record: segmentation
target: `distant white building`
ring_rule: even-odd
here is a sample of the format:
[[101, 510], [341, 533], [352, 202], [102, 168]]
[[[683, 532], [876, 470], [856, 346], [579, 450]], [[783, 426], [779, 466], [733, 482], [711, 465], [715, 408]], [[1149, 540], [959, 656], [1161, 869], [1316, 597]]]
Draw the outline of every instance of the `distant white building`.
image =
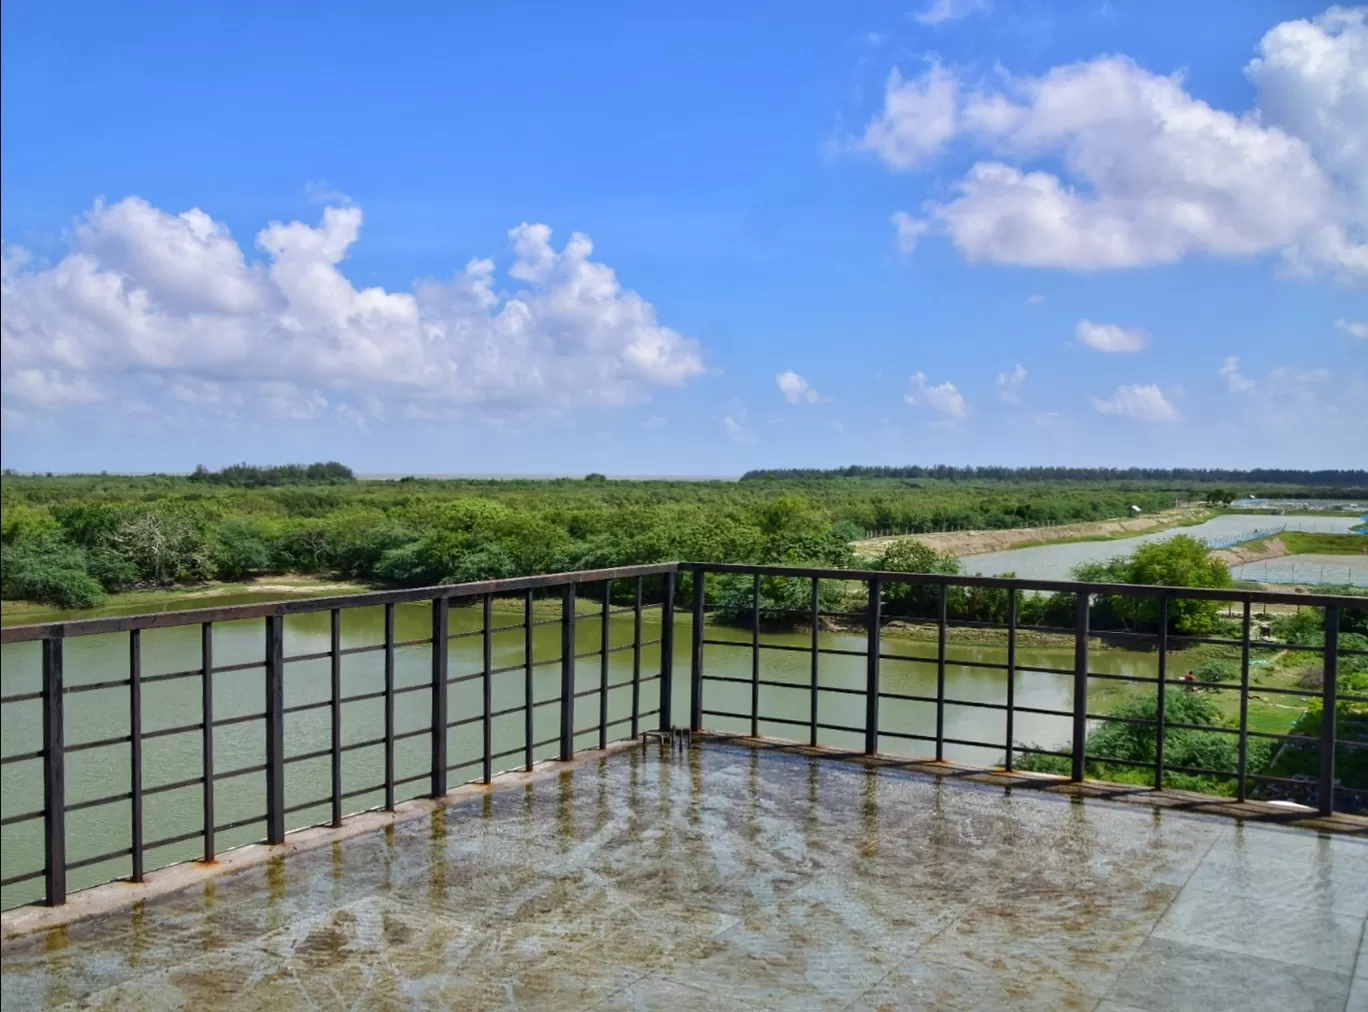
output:
[[1131, 504], [1130, 509], [1132, 515], [1138, 515], [1142, 512], [1141, 508], [1137, 505]]

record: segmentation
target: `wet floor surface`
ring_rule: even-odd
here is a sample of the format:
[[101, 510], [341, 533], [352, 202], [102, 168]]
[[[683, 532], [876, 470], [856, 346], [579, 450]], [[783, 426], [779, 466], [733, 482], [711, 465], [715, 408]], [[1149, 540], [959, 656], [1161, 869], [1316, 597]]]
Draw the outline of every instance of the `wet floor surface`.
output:
[[1115, 804], [947, 782], [899, 771], [709, 743], [683, 756], [651, 749], [620, 753], [525, 788], [496, 792], [433, 816], [237, 874], [134, 910], [11, 942], [3, 950], [3, 1008], [190, 1009], [854, 1009], [1182, 1010], [1187, 1009], [1368, 1010], [1368, 842]]

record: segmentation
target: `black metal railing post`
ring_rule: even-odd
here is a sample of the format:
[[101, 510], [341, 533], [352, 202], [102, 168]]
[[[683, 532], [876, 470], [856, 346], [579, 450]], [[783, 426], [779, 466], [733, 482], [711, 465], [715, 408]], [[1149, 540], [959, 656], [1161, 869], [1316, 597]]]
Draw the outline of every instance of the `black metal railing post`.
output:
[[443, 798], [447, 791], [448, 753], [448, 676], [449, 654], [449, 601], [444, 596], [432, 599], [431, 712], [432, 737], [431, 742], [431, 776], [430, 795], [434, 798]]
[[1334, 812], [1334, 792], [1337, 726], [1336, 728], [1339, 615], [1339, 608], [1332, 605], [1325, 608], [1323, 665], [1322, 718], [1319, 747], [1320, 751], [1320, 771], [1318, 797], [1319, 814], [1326, 817]]
[[809, 745], [815, 747], [818, 742], [819, 697], [819, 666], [820, 650], [819, 627], [820, 579], [813, 578], [811, 590], [811, 630], [809, 739]]
[[673, 679], [673, 666], [675, 646], [674, 603], [676, 591], [677, 570], [665, 573], [662, 609], [659, 702], [659, 726], [661, 730], [669, 730], [672, 725]]
[[1009, 588], [1008, 593], [1006, 684], [1005, 771], [1012, 772], [1014, 762], [1014, 724], [1016, 661], [1016, 647], [1018, 616], [1018, 592]]
[[393, 603], [386, 603], [384, 617], [384, 654], [382, 696], [383, 721], [384, 789], [384, 806], [386, 811], [393, 811], [395, 807], [395, 791], [394, 782], [396, 778], [395, 755], [395, 612]]
[[1247, 797], [1248, 733], [1248, 715], [1252, 618], [1252, 602], [1247, 598], [1243, 601], [1240, 692], [1237, 784], [1237, 801], [1244, 802]]
[[42, 640], [42, 685], [45, 875], [45, 901], [50, 907], [66, 903], [65, 776], [64, 709], [64, 643], [62, 635], [58, 633]]
[[879, 732], [880, 657], [882, 589], [881, 581], [876, 577], [868, 581], [868, 614], [867, 643], [865, 728], [864, 754], [877, 755]]
[[599, 707], [599, 749], [607, 749], [608, 718], [609, 675], [611, 651], [611, 625], [610, 621], [612, 580], [604, 580], [601, 625]]
[[131, 869], [130, 880], [136, 884], [144, 880], [144, 825], [143, 792], [142, 710], [141, 653], [141, 630], [135, 629], [130, 632], [130, 683], [130, 789]]
[[279, 845], [285, 843], [284, 736], [283, 649], [283, 615], [268, 615], [265, 620], [264, 659], [265, 724], [267, 837], [268, 844]]
[[1167, 672], [1169, 605], [1168, 597], [1161, 597], [1159, 603], [1159, 615], [1156, 720], [1155, 765], [1154, 786], [1156, 790], [1162, 789], [1164, 782], [1164, 757], [1166, 734], [1166, 691], [1168, 679]]
[[575, 651], [576, 647], [576, 591], [574, 583], [562, 587], [561, 646], [560, 757], [563, 762], [573, 758], [574, 748]]
[[530, 772], [534, 766], [534, 690], [534, 604], [533, 591], [526, 590], [524, 598], [524, 769]]
[[334, 608], [330, 613], [330, 773], [332, 826], [340, 827], [342, 823], [342, 733], [341, 704], [342, 695], [341, 672], [342, 657], [341, 652], [341, 610]]
[[760, 656], [760, 619], [761, 577], [756, 573], [753, 579], [752, 599], [751, 689], [750, 698], [750, 734], [753, 738], [759, 736]]
[[492, 595], [486, 593], [482, 599], [482, 779], [485, 784], [491, 783], [493, 774], [492, 767], [493, 734], [492, 729], [493, 697], [492, 612]]
[[203, 731], [202, 736], [203, 812], [204, 862], [212, 862], [216, 855], [215, 780], [214, 730], [213, 647], [212, 623], [204, 622], [201, 626], [201, 643], [202, 661], [201, 665], [202, 711]]
[[633, 739], [637, 738], [640, 732], [640, 688], [641, 678], [643, 578], [639, 576], [635, 579], [633, 623], [632, 693], [631, 706], [630, 733]]
[[944, 756], [946, 680], [948, 616], [948, 584], [942, 582], [939, 586], [938, 613], [938, 636], [935, 757], [936, 761], [943, 761]]
[[706, 573], [700, 568], [696, 567], [693, 571], [694, 578], [692, 626], [692, 647], [690, 693], [690, 728], [696, 732], [702, 729], [704, 648], [704, 632]]
[[1076, 594], [1074, 683], [1071, 779], [1077, 783], [1085, 779], [1086, 757], [1088, 676], [1089, 596], [1085, 591]]

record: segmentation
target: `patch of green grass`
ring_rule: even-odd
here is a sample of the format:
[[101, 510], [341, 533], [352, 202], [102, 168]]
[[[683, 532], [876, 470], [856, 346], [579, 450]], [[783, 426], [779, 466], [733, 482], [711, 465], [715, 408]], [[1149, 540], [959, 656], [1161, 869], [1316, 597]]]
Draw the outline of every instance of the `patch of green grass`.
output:
[[1349, 534], [1286, 532], [1279, 537], [1290, 554], [1347, 554], [1368, 553], [1368, 537], [1361, 534]]

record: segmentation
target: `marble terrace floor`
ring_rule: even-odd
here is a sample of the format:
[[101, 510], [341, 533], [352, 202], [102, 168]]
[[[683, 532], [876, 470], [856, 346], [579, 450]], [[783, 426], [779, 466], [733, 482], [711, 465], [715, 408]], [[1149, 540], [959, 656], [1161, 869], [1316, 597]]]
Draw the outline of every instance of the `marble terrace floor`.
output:
[[531, 785], [492, 793], [425, 818], [233, 875], [137, 908], [7, 943], [3, 949], [3, 1009], [556, 1009], [827, 1009], [1212, 1010], [1368, 1010], [1368, 841], [1129, 805], [940, 780], [916, 774], [723, 744], [695, 744], [686, 755], [651, 748], [624, 751]]

